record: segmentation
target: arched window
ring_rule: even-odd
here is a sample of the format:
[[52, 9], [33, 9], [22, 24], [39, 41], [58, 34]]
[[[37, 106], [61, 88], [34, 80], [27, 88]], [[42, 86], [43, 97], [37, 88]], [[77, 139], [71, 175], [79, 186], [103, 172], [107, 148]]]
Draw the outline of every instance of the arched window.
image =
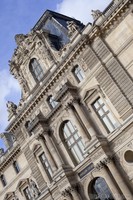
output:
[[81, 82], [85, 77], [84, 73], [81, 67], [77, 65], [73, 68], [73, 73], [78, 82]]
[[96, 178], [92, 183], [91, 186], [91, 190], [90, 194], [91, 193], [90, 195], [91, 199], [96, 200], [114, 200], [113, 196], [105, 180], [103, 179], [105, 178], [100, 177]]
[[50, 95], [47, 100], [50, 107], [51, 108], [55, 108], [57, 106], [58, 102], [56, 101], [55, 100], [53, 96], [51, 95]]
[[77, 128], [73, 125], [71, 121], [67, 121], [63, 124], [62, 129], [63, 134], [64, 138], [64, 142], [65, 140], [66, 145], [65, 145], [68, 151], [69, 149], [70, 153], [70, 156], [74, 156], [73, 157], [75, 161], [75, 164], [77, 164], [81, 162], [82, 160], [83, 162], [84, 156], [84, 149], [85, 147], [82, 141], [82, 139], [79, 135]]
[[35, 79], [35, 80], [39, 81], [43, 78], [44, 74], [44, 73], [41, 66], [37, 60], [38, 59], [35, 58], [31, 59], [29, 66], [29, 68], [32, 74]]

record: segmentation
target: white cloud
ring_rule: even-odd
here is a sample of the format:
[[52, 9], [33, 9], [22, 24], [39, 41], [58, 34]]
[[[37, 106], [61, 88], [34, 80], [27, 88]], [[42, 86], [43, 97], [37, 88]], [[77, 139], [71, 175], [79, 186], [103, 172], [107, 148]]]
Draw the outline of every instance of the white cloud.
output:
[[95, 10], [98, 9], [102, 11], [106, 8], [106, 6], [112, 1], [110, 0], [101, 0], [103, 1], [95, 0], [74, 0], [76, 1], [68, 0], [63, 0], [61, 3], [57, 4], [57, 8], [56, 11], [68, 16], [73, 17], [79, 20], [85, 24], [89, 23], [87, 22], [92, 22], [91, 10]]
[[[0, 132], [4, 131], [4, 130], [6, 127], [8, 122], [7, 121], [7, 115], [8, 115], [6, 106], [6, 102], [9, 100], [13, 101], [12, 100], [12, 98], [15, 102], [20, 96], [20, 89], [18, 84], [16, 80], [11, 76], [7, 70], [0, 70]], [[18, 98], [15, 97], [17, 96]]]

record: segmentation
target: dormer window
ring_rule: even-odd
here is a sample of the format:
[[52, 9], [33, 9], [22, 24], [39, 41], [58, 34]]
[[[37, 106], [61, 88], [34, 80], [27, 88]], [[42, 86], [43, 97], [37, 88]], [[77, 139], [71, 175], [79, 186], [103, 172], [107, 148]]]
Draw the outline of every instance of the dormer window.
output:
[[79, 65], [76, 65], [73, 69], [73, 73], [77, 81], [80, 83], [85, 77], [84, 73], [82, 69]]
[[51, 108], [55, 108], [57, 106], [58, 102], [56, 101], [55, 100], [53, 96], [51, 95], [50, 95], [47, 100], [50, 107]]
[[33, 76], [36, 81], [39, 81], [43, 78], [44, 74], [43, 70], [41, 66], [36, 58], [32, 58], [34, 59], [31, 59], [29, 66], [30, 72], [31, 72]]

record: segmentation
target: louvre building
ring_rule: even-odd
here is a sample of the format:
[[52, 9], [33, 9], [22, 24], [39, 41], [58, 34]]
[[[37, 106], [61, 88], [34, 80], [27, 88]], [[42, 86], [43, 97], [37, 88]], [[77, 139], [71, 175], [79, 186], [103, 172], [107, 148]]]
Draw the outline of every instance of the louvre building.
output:
[[0, 200], [108, 200], [133, 200], [133, 4], [132, 0], [113, 0], [103, 12], [99, 10], [92, 10], [93, 22], [86, 25], [75, 19], [49, 10], [47, 9], [28, 34], [16, 34], [15, 39], [17, 46], [9, 63], [10, 68], [10, 72], [19, 83], [21, 88], [21, 98], [18, 106], [9, 100], [7, 103], [8, 119], [9, 123], [4, 133], [0, 133], [4, 141], [7, 150], [0, 149]]

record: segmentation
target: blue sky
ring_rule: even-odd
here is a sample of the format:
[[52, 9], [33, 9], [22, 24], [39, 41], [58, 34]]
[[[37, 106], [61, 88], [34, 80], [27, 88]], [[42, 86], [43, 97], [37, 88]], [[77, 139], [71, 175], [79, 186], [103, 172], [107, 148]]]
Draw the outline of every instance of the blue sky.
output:
[[[19, 86], [16, 80], [10, 75], [9, 71], [8, 60], [10, 60], [14, 50], [16, 46], [14, 38], [15, 35], [20, 33], [27, 34], [30, 30], [38, 20], [45, 11], [47, 9], [53, 10], [81, 20], [83, 23], [92, 22], [91, 10], [99, 9], [102, 11], [112, 0], [101, 0], [103, 1], [95, 0], [38, 0], [0, 0], [0, 25], [1, 29], [0, 34], [0, 133], [4, 131], [8, 123], [7, 119], [6, 104], [8, 100], [12, 101], [17, 104], [20, 98], [20, 91]], [[0, 140], [0, 147], [3, 147], [3, 144]]]

